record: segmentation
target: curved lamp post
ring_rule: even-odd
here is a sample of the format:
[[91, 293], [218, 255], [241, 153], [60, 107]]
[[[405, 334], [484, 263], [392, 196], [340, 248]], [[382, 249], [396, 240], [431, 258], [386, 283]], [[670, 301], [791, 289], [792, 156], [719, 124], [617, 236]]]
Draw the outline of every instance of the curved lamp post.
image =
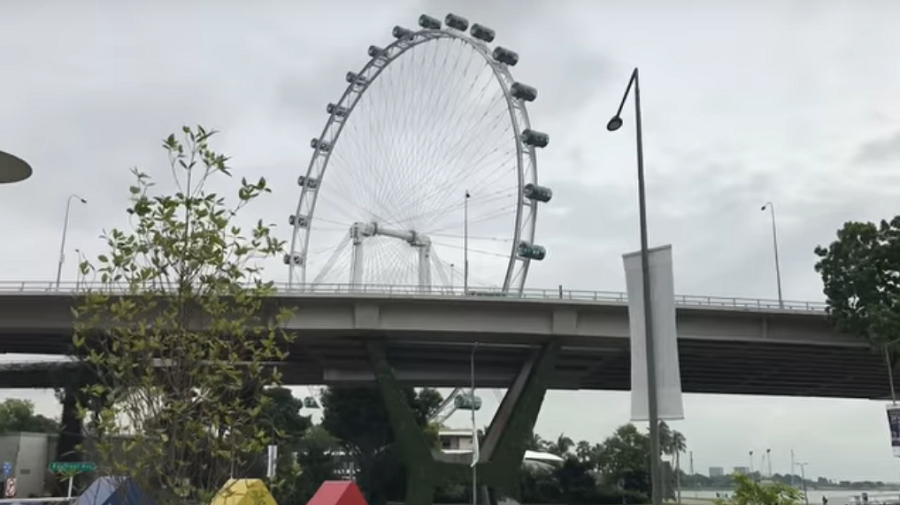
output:
[[648, 413], [650, 428], [650, 456], [652, 499], [653, 505], [662, 505], [662, 483], [657, 392], [653, 330], [652, 303], [649, 264], [649, 257], [643, 155], [642, 123], [639, 84], [639, 71], [635, 67], [617, 112], [608, 122], [607, 129], [612, 132], [620, 129], [623, 124], [621, 114], [626, 100], [633, 87], [634, 93], [636, 135], [639, 214], [641, 245], [641, 266], [642, 270], [646, 360], [647, 364], [648, 396]]
[[775, 263], [779, 308], [783, 309], [784, 308], [780, 270], [776, 225], [775, 210], [774, 204], [770, 201], [761, 207], [761, 211], [770, 210], [771, 216], [772, 232]]
[[73, 200], [78, 200], [83, 204], [87, 204], [87, 200], [75, 194], [71, 194], [68, 198], [67, 201], [63, 227], [62, 232], [61, 241], [56, 279], [56, 289], [59, 290], [62, 270], [65, 259], [65, 254], [64, 254], [70, 210], [71, 204]]

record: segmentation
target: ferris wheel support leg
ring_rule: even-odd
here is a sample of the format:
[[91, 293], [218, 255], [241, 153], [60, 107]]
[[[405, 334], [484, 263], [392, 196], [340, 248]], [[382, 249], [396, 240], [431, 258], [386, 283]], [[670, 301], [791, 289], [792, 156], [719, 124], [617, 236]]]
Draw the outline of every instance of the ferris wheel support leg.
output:
[[[533, 353], [525, 363], [510, 386], [481, 443], [477, 471], [479, 483], [486, 487], [481, 489], [479, 502], [484, 505], [496, 505], [498, 493], [514, 497], [519, 494], [519, 471], [552, 374], [554, 370], [559, 349], [558, 342], [551, 341]], [[435, 487], [447, 481], [471, 482], [471, 454], [452, 455], [433, 451], [415, 417], [379, 342], [368, 342], [370, 360], [400, 452], [401, 460], [407, 471], [407, 505], [432, 505]]]
[[482, 442], [479, 461], [486, 461], [484, 469], [479, 471], [479, 479], [510, 496], [515, 496], [518, 492], [518, 470], [521, 465], [546, 393], [548, 383], [554, 371], [560, 346], [557, 341], [550, 341], [530, 356], [507, 391], [492, 420]]
[[363, 241], [360, 239], [353, 242], [351, 269], [351, 276], [350, 283], [353, 288], [362, 285], [364, 261], [364, 250]]
[[399, 448], [401, 461], [407, 472], [407, 487], [405, 504], [410, 505], [432, 505], [435, 488], [440, 482], [439, 476], [435, 469], [435, 460], [429, 444], [410, 407], [405, 394], [397, 380], [393, 370], [387, 361], [382, 347], [378, 343], [368, 342], [368, 349], [372, 368]]
[[429, 245], [418, 246], [418, 273], [419, 289], [422, 294], [431, 292], [431, 249]]

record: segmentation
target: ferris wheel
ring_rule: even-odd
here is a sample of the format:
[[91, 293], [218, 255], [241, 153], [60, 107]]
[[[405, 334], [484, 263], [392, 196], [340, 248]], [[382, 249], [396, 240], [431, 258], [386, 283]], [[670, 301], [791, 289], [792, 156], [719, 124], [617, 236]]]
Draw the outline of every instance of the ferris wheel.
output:
[[443, 22], [423, 14], [416, 32], [396, 25], [392, 33], [396, 41], [385, 47], [369, 46], [369, 60], [360, 71], [346, 73], [347, 88], [337, 102], [327, 104], [328, 118], [320, 135], [311, 141], [312, 155], [306, 174], [299, 176], [300, 195], [296, 210], [288, 219], [293, 228], [290, 250], [284, 259], [289, 269], [289, 285], [300, 290], [326, 284], [413, 286], [423, 292], [459, 287], [484, 287], [515, 294], [523, 289], [531, 261], [544, 259], [547, 250], [534, 242], [538, 206], [551, 200], [552, 190], [537, 183], [536, 149], [548, 146], [549, 135], [531, 128], [526, 103], [537, 99], [537, 89], [514, 80], [510, 72], [520, 56], [505, 47], [489, 47], [495, 36], [494, 30], [449, 13]]

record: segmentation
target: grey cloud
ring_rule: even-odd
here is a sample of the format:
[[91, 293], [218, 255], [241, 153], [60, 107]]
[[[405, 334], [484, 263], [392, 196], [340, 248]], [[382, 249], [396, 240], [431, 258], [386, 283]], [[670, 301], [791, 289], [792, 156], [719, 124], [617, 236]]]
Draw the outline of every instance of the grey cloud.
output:
[[880, 163], [900, 161], [900, 130], [891, 135], [871, 140], [860, 145], [853, 160], [866, 163]]

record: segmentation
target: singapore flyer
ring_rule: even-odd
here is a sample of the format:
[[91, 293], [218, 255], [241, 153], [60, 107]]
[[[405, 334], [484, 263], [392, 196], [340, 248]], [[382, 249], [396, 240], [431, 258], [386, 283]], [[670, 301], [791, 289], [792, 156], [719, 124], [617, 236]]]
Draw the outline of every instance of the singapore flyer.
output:
[[369, 61], [359, 70], [346, 73], [347, 87], [338, 100], [324, 107], [327, 117], [322, 133], [310, 141], [312, 152], [307, 171], [298, 177], [300, 193], [295, 212], [289, 216], [292, 232], [289, 253], [285, 257], [292, 289], [312, 289], [327, 285], [342, 285], [361, 290], [378, 286], [406, 287], [424, 293], [463, 289], [468, 293], [521, 293], [531, 264], [545, 258], [546, 250], [535, 242], [538, 207], [552, 199], [551, 189], [538, 185], [536, 151], [549, 145], [548, 135], [532, 128], [525, 104], [538, 98], [536, 88], [514, 80], [510, 70], [520, 61], [517, 53], [494, 43], [494, 30], [451, 13], [442, 21], [422, 14], [416, 30], [395, 26], [392, 44], [368, 47]]

